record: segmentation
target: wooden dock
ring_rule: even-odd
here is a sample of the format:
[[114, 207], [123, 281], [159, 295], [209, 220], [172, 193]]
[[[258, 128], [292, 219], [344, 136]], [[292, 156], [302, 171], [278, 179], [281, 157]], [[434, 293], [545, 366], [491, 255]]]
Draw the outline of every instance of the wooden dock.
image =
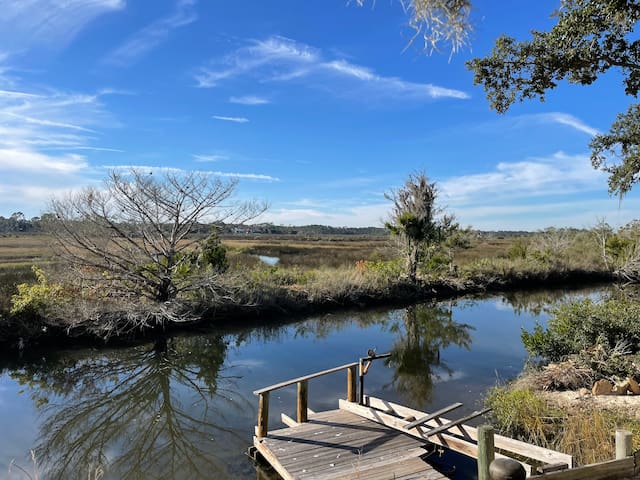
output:
[[266, 438], [256, 439], [254, 444], [258, 451], [284, 479], [360, 479], [382, 480], [391, 479], [419, 479], [440, 480], [448, 478], [420, 458], [428, 454], [425, 443], [403, 433], [383, 426], [377, 423], [345, 410], [339, 409], [310, 415], [308, 422], [270, 432]]
[[[439, 480], [451, 478], [448, 473], [430, 462], [432, 453], [437, 449], [447, 449], [477, 459], [479, 480], [495, 480], [524, 478], [570, 480], [584, 478], [599, 480], [640, 478], [640, 454], [632, 454], [630, 434], [616, 432], [617, 460], [576, 468], [570, 455], [494, 434], [490, 426], [475, 428], [464, 423], [487, 412], [482, 410], [455, 420], [442, 417], [463, 405], [456, 403], [430, 414], [380, 399], [364, 395], [364, 377], [373, 360], [386, 357], [386, 355], [374, 356], [349, 364], [290, 380], [254, 391], [259, 397], [258, 421], [255, 429], [254, 444], [250, 451], [254, 458], [264, 460], [285, 480], [302, 479]], [[339, 409], [315, 413], [307, 408], [308, 384], [311, 379], [347, 370], [347, 398], [338, 402]], [[296, 384], [298, 391], [296, 421], [282, 413], [281, 420], [288, 427], [269, 431], [269, 392]], [[495, 460], [520, 468], [521, 476], [490, 476]], [[358, 389], [357, 376], [358, 371], [360, 380]]]

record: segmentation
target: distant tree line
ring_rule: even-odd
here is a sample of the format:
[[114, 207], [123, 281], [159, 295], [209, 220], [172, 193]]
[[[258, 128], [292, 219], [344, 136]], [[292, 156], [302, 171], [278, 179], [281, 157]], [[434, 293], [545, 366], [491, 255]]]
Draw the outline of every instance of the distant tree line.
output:
[[[211, 226], [215, 226], [221, 235], [237, 235], [260, 234], [313, 236], [322, 235], [343, 235], [366, 236], [385, 236], [389, 233], [382, 227], [335, 227], [323, 225], [291, 226], [276, 225], [269, 223], [253, 224], [255, 225], [224, 223], [198, 223], [193, 226], [191, 234], [207, 236], [211, 233]], [[21, 212], [14, 212], [8, 218], [0, 215], [0, 234], [35, 233], [41, 233], [47, 230], [45, 224], [51, 217], [52, 213], [46, 213], [41, 216], [36, 216], [29, 219]]]
[[35, 233], [43, 231], [42, 218], [40, 217], [33, 217], [29, 219], [21, 212], [14, 212], [7, 218], [0, 215], [0, 234], [23, 233]]

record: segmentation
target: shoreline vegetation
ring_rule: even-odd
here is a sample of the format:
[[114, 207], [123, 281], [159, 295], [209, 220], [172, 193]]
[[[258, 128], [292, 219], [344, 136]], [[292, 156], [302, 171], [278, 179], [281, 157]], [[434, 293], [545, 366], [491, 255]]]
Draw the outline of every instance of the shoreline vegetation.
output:
[[[639, 229], [636, 224], [617, 230], [599, 227], [589, 230], [551, 228], [537, 233], [467, 231], [467, 240], [455, 247], [440, 246], [422, 257], [413, 281], [407, 277], [401, 251], [393, 236], [378, 233], [313, 234], [254, 232], [226, 232], [215, 243], [216, 253], [224, 252], [225, 271], [215, 272], [217, 288], [199, 290], [167, 302], [102, 295], [100, 289], [78, 287], [78, 276], [51, 249], [52, 238], [44, 234], [16, 234], [0, 237], [0, 345], [6, 355], [48, 347], [121, 345], [182, 331], [217, 326], [269, 324], [292, 321], [305, 315], [384, 306], [401, 306], [473, 294], [514, 292], [543, 288], [572, 288], [626, 280], [624, 267], [634, 262]], [[531, 362], [516, 381], [491, 389], [484, 401], [493, 408], [492, 422], [502, 434], [572, 454], [578, 463], [585, 464], [611, 458], [614, 428], [626, 428], [640, 434], [640, 401], [620, 405], [621, 395], [609, 402], [579, 393], [575, 388], [589, 388], [592, 381], [630, 376], [640, 380], [640, 312], [628, 289], [621, 289], [601, 304], [572, 303], [553, 308], [548, 326], [523, 333], [523, 341], [531, 356]], [[594, 351], [600, 352], [594, 364]]]
[[621, 428], [634, 432], [634, 449], [640, 448], [640, 313], [640, 303], [635, 295], [620, 291], [598, 301], [588, 299], [560, 305], [553, 309], [546, 326], [538, 325], [531, 331], [522, 331], [522, 341], [530, 356], [530, 362], [518, 378], [504, 385], [497, 386], [487, 393], [485, 404], [493, 409], [492, 422], [504, 434], [573, 455], [579, 465], [609, 460], [615, 451], [613, 432]]
[[[270, 321], [276, 317], [324, 313], [344, 309], [408, 304], [478, 293], [594, 284], [615, 281], [616, 275], [595, 250], [596, 238], [592, 231], [549, 229], [535, 234], [471, 233], [464, 247], [454, 250], [439, 250], [421, 264], [414, 282], [404, 276], [404, 266], [393, 238], [384, 234], [348, 235], [253, 234], [248, 232], [224, 235], [221, 240], [229, 267], [217, 276], [215, 289], [208, 289], [166, 302], [113, 297], [88, 288], [83, 289], [69, 279], [69, 272], [50, 247], [52, 238], [43, 234], [22, 234], [0, 237], [0, 344], [11, 349], [23, 349], [38, 345], [57, 345], [77, 342], [98, 344], [114, 343], [176, 330], [199, 327], [207, 324], [243, 321]], [[258, 256], [268, 256], [278, 260], [274, 266], [262, 263]]]

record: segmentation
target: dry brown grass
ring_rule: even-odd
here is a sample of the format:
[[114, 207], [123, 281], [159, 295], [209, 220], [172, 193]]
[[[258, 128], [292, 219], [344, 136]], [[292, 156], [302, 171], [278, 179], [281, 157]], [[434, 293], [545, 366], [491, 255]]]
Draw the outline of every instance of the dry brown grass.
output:
[[564, 361], [566, 362], [553, 363], [546, 366], [541, 370], [526, 376], [520, 383], [526, 382], [535, 389], [547, 391], [568, 390], [577, 390], [581, 388], [591, 388], [594, 380], [595, 373], [591, 369], [580, 366], [571, 361]]
[[521, 381], [513, 385], [494, 389], [489, 394], [487, 402], [493, 409], [494, 423], [502, 434], [523, 440], [533, 444], [563, 452], [572, 455], [577, 465], [585, 465], [615, 459], [615, 429], [626, 429], [634, 434], [634, 450], [640, 448], [640, 419], [622, 408], [586, 402], [570, 403], [557, 401], [554, 397], [523, 386]]
[[38, 263], [44, 261], [48, 261], [55, 255], [51, 247], [51, 238], [43, 235], [22, 235], [20, 236], [4, 236], [0, 237], [0, 268], [10, 268], [17, 265]]

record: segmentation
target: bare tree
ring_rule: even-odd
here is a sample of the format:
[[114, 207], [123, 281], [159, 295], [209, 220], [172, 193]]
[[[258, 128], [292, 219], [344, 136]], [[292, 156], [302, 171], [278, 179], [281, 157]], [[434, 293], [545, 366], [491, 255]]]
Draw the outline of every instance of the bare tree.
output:
[[[226, 181], [205, 172], [166, 171], [158, 174], [133, 168], [127, 171], [115, 170], [110, 172], [102, 189], [90, 188], [51, 201], [50, 227], [55, 236], [61, 254], [88, 280], [103, 293], [120, 296], [143, 297], [162, 302], [173, 299], [182, 292], [202, 287], [203, 283], [210, 282], [216, 270], [199, 264], [198, 248], [201, 241], [190, 234], [203, 222], [244, 222], [262, 213], [267, 206], [255, 202], [243, 203], [232, 201], [232, 195], [238, 182], [234, 179]], [[209, 246], [217, 244], [210, 241]]]
[[385, 195], [386, 198], [393, 202], [393, 208], [390, 219], [385, 225], [393, 235], [397, 235], [402, 244], [406, 258], [407, 275], [413, 283], [416, 279], [417, 269], [421, 256], [440, 243], [458, 227], [452, 215], [445, 215], [443, 209], [436, 205], [437, 193], [437, 187], [435, 183], [430, 183], [424, 173], [415, 173], [410, 175], [402, 188]]

